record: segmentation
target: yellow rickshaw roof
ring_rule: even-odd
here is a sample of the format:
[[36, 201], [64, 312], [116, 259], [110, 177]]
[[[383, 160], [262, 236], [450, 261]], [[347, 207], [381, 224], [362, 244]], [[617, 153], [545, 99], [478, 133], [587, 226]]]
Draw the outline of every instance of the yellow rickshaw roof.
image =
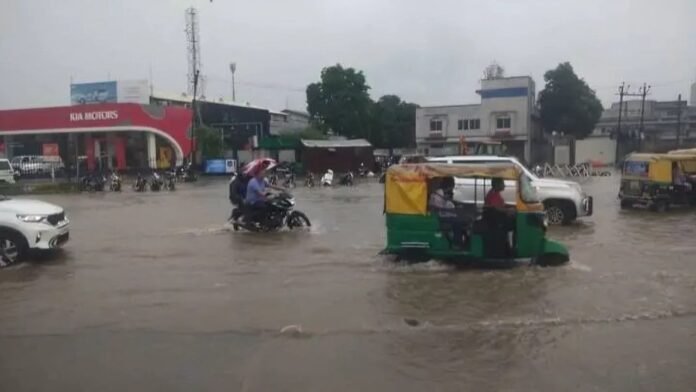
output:
[[412, 181], [418, 179], [424, 181], [428, 179], [445, 177], [494, 178], [499, 178], [511, 180], [516, 180], [521, 173], [520, 169], [512, 163], [505, 162], [495, 163], [467, 163], [453, 164], [431, 163], [403, 164], [390, 166], [387, 172], [387, 180], [397, 180], [407, 178]]
[[630, 154], [626, 157], [626, 161], [638, 161], [643, 162], [664, 160], [667, 161], [676, 161], [691, 160], [696, 159], [696, 153], [692, 154], [682, 153], [674, 153], [670, 152], [669, 154], [647, 153], [634, 153]]
[[681, 155], [696, 155], [696, 148], [693, 148], [689, 149], [685, 149], [673, 150], [668, 152], [669, 155], [676, 155], [674, 154]]

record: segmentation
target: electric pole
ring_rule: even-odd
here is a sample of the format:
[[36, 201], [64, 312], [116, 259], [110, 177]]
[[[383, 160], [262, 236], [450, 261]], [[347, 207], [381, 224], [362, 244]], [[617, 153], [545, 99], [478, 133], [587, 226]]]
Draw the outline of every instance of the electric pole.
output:
[[676, 134], [676, 138], [677, 148], [680, 148], [681, 144], [681, 125], [682, 105], [682, 101], [681, 97], [683, 95], [679, 94], [677, 104], [678, 104], [677, 111], [677, 121]]
[[648, 94], [651, 86], [644, 84], [640, 90], [641, 97], [642, 95], [641, 106], [640, 122], [639, 129], [639, 152], [641, 151], [643, 146], [644, 130], [644, 113], [646, 97]]
[[615, 162], [619, 162], [619, 147], [621, 135], [621, 127], [623, 107], [623, 98], [625, 94], [624, 89], [625, 91], [625, 84], [623, 81], [619, 88], [619, 94], [620, 98], [619, 105], [618, 122], [616, 136], [615, 158]]

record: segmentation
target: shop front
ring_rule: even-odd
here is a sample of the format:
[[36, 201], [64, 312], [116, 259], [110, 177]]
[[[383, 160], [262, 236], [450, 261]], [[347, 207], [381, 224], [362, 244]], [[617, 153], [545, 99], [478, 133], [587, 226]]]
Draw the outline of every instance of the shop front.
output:
[[182, 164], [184, 157], [188, 156], [193, 146], [189, 136], [192, 117], [190, 109], [182, 107], [164, 107], [128, 103], [120, 104], [109, 104], [11, 110], [0, 110], [0, 154], [10, 159], [22, 156], [47, 156], [60, 157], [67, 167], [77, 167], [84, 164], [86, 170], [121, 170], [151, 168], [164, 168]]

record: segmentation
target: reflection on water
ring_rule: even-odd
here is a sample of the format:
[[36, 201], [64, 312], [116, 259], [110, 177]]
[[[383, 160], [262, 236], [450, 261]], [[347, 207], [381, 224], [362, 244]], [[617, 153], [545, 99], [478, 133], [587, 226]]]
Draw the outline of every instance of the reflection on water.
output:
[[[378, 254], [384, 243], [382, 185], [362, 183], [352, 188], [296, 189], [297, 208], [307, 213], [313, 224], [309, 231], [262, 234], [235, 232], [224, 222], [229, 213], [224, 181], [183, 187], [172, 194], [116, 194], [45, 197], [66, 207], [74, 225], [69, 247], [56, 257], [30, 262], [0, 272], [0, 346], [13, 357], [10, 364], [0, 355], [0, 378], [10, 390], [71, 390], [71, 385], [85, 385], [95, 390], [126, 389], [137, 384], [145, 389], [200, 390], [244, 389], [249, 390], [568, 390], [689, 390], [696, 380], [693, 370], [696, 347], [692, 344], [696, 313], [696, 268], [693, 262], [696, 251], [696, 211], [676, 210], [661, 215], [646, 211], [622, 211], [617, 207], [617, 177], [589, 179], [583, 187], [595, 197], [595, 215], [566, 227], [551, 227], [548, 235], [569, 245], [572, 262], [556, 269], [528, 266], [499, 270], [456, 269], [440, 263], [400, 264]], [[97, 359], [106, 351], [118, 359], [105, 366]], [[152, 375], [145, 379], [135, 376], [145, 367]], [[184, 371], [188, 380], [171, 384]], [[59, 382], [48, 375], [62, 373]], [[29, 348], [40, 343], [42, 351]]]

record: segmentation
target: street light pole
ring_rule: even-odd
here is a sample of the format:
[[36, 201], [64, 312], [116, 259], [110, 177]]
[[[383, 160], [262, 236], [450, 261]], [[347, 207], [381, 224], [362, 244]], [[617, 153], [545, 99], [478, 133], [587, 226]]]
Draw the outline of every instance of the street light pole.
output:
[[231, 74], [232, 94], [232, 102], [236, 102], [235, 80], [236, 63], [232, 61], [229, 66]]

